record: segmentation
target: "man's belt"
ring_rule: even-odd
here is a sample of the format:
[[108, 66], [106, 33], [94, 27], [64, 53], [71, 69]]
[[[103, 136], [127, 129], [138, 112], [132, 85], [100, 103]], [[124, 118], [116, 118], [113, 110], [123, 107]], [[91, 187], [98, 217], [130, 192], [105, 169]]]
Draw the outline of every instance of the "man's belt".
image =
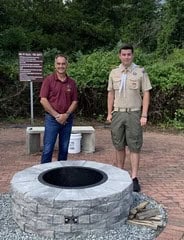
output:
[[140, 111], [140, 108], [116, 108], [115, 106], [114, 111], [125, 112], [139, 111]]

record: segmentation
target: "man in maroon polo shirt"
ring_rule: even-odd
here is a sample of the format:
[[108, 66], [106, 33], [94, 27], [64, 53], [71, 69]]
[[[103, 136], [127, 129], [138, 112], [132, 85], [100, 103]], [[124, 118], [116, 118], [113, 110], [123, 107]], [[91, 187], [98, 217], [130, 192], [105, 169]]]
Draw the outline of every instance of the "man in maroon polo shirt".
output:
[[77, 89], [75, 81], [67, 75], [66, 70], [67, 72], [68, 61], [65, 55], [60, 54], [55, 57], [55, 72], [45, 78], [42, 84], [40, 95], [40, 101], [45, 111], [45, 121], [44, 144], [43, 151], [41, 161], [41, 163], [47, 163], [52, 161], [52, 157], [55, 143], [58, 135], [59, 135], [59, 144], [58, 161], [63, 160], [67, 160], [69, 142], [73, 123], [73, 114], [77, 107], [78, 99], [77, 93]]

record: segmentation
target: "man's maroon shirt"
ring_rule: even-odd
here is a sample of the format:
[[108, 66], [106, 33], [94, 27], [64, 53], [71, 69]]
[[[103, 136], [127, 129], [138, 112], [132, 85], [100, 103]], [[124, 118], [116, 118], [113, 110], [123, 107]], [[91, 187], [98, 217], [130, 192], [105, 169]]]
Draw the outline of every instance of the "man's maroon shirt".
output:
[[53, 108], [59, 113], [61, 113], [61, 114], [66, 112], [72, 103], [73, 101], [77, 101], [78, 99], [77, 89], [76, 84], [74, 80], [68, 76], [67, 76], [65, 81], [63, 82], [59, 80], [56, 73], [53, 73], [45, 78], [42, 84], [40, 92], [40, 98], [47, 98], [47, 99]]

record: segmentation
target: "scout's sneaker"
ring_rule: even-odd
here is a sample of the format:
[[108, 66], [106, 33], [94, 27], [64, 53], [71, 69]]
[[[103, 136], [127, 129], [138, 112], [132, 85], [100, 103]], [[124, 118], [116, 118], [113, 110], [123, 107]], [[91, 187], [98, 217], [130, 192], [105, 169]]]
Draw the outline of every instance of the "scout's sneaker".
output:
[[141, 189], [140, 186], [138, 179], [135, 177], [136, 178], [132, 179], [133, 183], [133, 191], [136, 192], [140, 192]]

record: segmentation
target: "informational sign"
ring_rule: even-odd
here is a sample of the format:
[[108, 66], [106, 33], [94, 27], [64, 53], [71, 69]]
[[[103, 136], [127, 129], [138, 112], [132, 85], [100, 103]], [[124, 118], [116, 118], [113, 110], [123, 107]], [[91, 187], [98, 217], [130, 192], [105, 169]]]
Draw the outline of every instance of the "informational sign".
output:
[[20, 81], [34, 81], [39, 82], [43, 80], [43, 56], [41, 52], [19, 52], [19, 77]]

